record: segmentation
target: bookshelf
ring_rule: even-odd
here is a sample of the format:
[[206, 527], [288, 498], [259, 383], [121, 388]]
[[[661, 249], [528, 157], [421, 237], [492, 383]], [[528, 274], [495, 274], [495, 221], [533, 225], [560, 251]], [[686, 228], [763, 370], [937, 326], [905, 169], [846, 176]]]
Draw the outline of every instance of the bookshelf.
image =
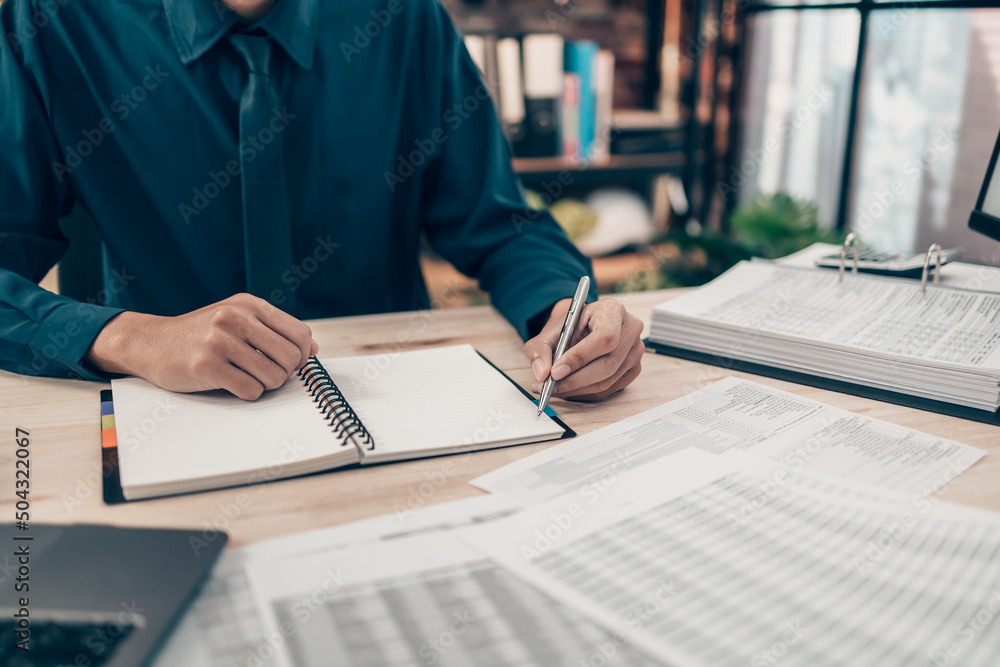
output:
[[[592, 194], [623, 193], [623, 201], [633, 194], [646, 203], [655, 230], [681, 228], [692, 221], [709, 230], [724, 227], [715, 186], [723, 177], [736, 145], [731, 106], [735, 96], [733, 73], [738, 71], [740, 2], [736, 0], [589, 0], [585, 3], [556, 0], [443, 0], [460, 31], [477, 39], [478, 53], [489, 53], [498, 40], [542, 33], [558, 34], [567, 44], [581, 40], [595, 42], [614, 56], [610, 154], [588, 162], [565, 156], [512, 158], [512, 166], [526, 188], [549, 200], [573, 200], [586, 206]], [[665, 248], [637, 247], [631, 242], [619, 252], [593, 258], [596, 279], [603, 291], [608, 291], [626, 279], [658, 270]], [[424, 267], [430, 292], [463, 293], [477, 303], [487, 298], [449, 269], [429, 260]], [[515, 147], [514, 152], [538, 155], [546, 152]], [[572, 115], [578, 110], [570, 92], [568, 105]], [[576, 129], [577, 116], [569, 115], [570, 127]], [[544, 61], [533, 57], [535, 66]]]
[[627, 179], [669, 173], [680, 174], [687, 162], [686, 157], [682, 151], [628, 155], [611, 155], [599, 160], [584, 162], [571, 158], [563, 157], [513, 158], [513, 168], [526, 184], [535, 183], [549, 179], [558, 179], [564, 172], [568, 172], [574, 183], [585, 181], [601, 182], [612, 179]]

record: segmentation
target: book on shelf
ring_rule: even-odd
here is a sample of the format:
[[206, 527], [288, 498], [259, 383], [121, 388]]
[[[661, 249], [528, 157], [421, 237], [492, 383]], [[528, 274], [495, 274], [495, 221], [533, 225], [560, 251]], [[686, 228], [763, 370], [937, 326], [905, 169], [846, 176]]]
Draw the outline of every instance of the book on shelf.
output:
[[515, 155], [526, 157], [547, 157], [559, 155], [561, 151], [559, 121], [563, 82], [563, 57], [564, 41], [562, 37], [555, 34], [539, 33], [527, 35], [522, 39], [524, 84], [524, 103], [526, 115], [526, 130], [524, 138], [514, 144]]
[[578, 142], [578, 154], [573, 157], [589, 157], [594, 139], [596, 116], [595, 63], [599, 49], [596, 43], [588, 41], [567, 42], [565, 49], [565, 70], [577, 77], [579, 89]]
[[562, 103], [562, 156], [574, 156], [579, 155], [580, 149], [579, 120], [580, 106], [580, 88], [579, 79], [576, 74], [567, 72], [564, 76], [564, 83]]
[[615, 56], [592, 41], [565, 42], [559, 34], [535, 33], [521, 36], [498, 36], [489, 34], [466, 35], [465, 40], [467, 49], [491, 89], [505, 135], [515, 157], [568, 157], [584, 160], [605, 158], [612, 152], [613, 102]]
[[527, 133], [525, 100], [522, 79], [521, 48], [520, 42], [513, 38], [504, 38], [496, 42], [496, 55], [500, 117], [504, 133], [511, 146], [518, 146], [525, 138]]
[[594, 139], [589, 152], [589, 158], [597, 160], [603, 159], [610, 155], [611, 141], [611, 131], [613, 119], [614, 74], [615, 62], [614, 54], [606, 49], [601, 49], [597, 54], [595, 60], [595, 94], [594, 125]]

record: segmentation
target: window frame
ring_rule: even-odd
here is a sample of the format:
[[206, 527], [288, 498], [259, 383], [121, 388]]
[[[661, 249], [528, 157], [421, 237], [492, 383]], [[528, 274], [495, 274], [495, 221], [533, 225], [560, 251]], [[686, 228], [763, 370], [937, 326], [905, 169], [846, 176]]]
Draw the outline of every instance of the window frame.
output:
[[[747, 17], [774, 11], [855, 10], [859, 12], [859, 29], [855, 65], [851, 86], [842, 169], [838, 188], [836, 230], [849, 230], [850, 201], [853, 183], [857, 145], [857, 123], [864, 72], [870, 20], [873, 13], [888, 11], [917, 11], [937, 9], [1000, 9], [1000, 0], [893, 0], [881, 2], [874, 0], [859, 0], [855, 2], [820, 2], [808, 4], [794, 4], [780, 1], [770, 4], [756, 0], [741, 0], [743, 23], [741, 34], [749, 35], [745, 29]], [[742, 98], [736, 102], [742, 106]], [[743, 44], [744, 50], [750, 45]]]

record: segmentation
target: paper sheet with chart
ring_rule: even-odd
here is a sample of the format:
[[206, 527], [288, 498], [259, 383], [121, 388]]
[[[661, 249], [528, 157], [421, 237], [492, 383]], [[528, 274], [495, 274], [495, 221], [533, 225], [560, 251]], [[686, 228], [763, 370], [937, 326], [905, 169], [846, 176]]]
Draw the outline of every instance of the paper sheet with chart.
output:
[[355, 544], [390, 542], [414, 535], [453, 531], [464, 526], [484, 523], [513, 512], [515, 507], [502, 497], [487, 495], [420, 508], [415, 508], [350, 524], [283, 537], [225, 551], [195, 602], [172, 635], [155, 663], [155, 667], [246, 667], [250, 665], [269, 667], [270, 643], [265, 639], [261, 613], [252, 595], [247, 569], [253, 563], [265, 563], [263, 570], [283, 571], [283, 560], [311, 553], [327, 553]]
[[721, 278], [693, 293], [672, 300], [656, 308], [677, 316], [711, 321], [738, 331], [759, 330], [791, 337], [858, 348], [887, 355], [896, 355], [919, 360], [928, 365], [962, 365], [1000, 370], [1000, 295], [933, 286], [924, 293], [917, 282], [864, 276], [853, 276], [840, 283], [836, 272], [782, 267], [771, 262], [741, 263]]
[[632, 667], [663, 665], [630, 645], [608, 649], [613, 639], [604, 629], [501, 568], [458, 539], [456, 533], [439, 531], [397, 540], [356, 545], [335, 551], [314, 552], [283, 560], [278, 568], [259, 562], [248, 566], [248, 577], [262, 613], [264, 635], [284, 637], [275, 662], [278, 667], [408, 667], [419, 665], [450, 667], [575, 667], [585, 664]]
[[866, 489], [858, 485], [797, 472], [758, 457], [721, 457], [690, 449], [627, 472], [592, 504], [570, 493], [479, 529], [467, 530], [464, 539], [526, 581], [597, 620], [624, 643], [642, 648], [675, 665], [771, 665], [778, 656], [782, 667], [864, 664], [885, 666], [927, 664], [995, 665], [1000, 651], [1000, 518], [996, 514]]
[[737, 360], [949, 404], [993, 413], [1000, 407], [1000, 295], [931, 285], [924, 291], [916, 281], [854, 274], [840, 279], [836, 272], [783, 267], [772, 262], [742, 262], [706, 285], [655, 307], [651, 317], [650, 340], [655, 344], [710, 356], [718, 360]]
[[527, 506], [570, 492], [586, 497], [600, 492], [607, 482], [632, 468], [639, 467], [689, 447], [717, 454], [739, 450], [779, 461], [795, 469], [810, 470], [895, 491], [924, 495], [940, 487], [980, 459], [986, 452], [962, 444], [856, 414], [752, 382], [730, 377], [703, 389], [600, 430], [560, 444], [472, 480], [473, 485], [503, 495]]

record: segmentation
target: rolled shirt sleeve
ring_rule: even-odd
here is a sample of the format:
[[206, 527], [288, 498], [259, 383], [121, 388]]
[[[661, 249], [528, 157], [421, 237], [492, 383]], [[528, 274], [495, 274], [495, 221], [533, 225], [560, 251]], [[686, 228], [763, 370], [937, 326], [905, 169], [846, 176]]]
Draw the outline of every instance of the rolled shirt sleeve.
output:
[[84, 303], [50, 293], [36, 285], [66, 251], [67, 243], [58, 228], [58, 221], [73, 202], [68, 187], [57, 176], [51, 165], [61, 163], [60, 151], [50, 129], [42, 97], [30, 74], [38, 40], [21, 40], [24, 25], [31, 25], [30, 2], [0, 3], [0, 163], [0, 368], [22, 374], [97, 379], [101, 376], [84, 366], [83, 358], [105, 323], [122, 311], [92, 303]]

